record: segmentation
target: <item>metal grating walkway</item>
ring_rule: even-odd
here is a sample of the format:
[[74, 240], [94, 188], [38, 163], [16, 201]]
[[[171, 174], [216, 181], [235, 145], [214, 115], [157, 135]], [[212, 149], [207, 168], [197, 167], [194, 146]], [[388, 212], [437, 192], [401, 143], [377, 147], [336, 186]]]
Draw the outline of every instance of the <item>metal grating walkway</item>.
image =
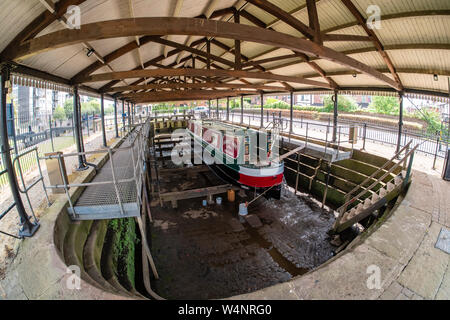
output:
[[[141, 185], [140, 178], [135, 179], [135, 168], [136, 170], [136, 177], [140, 177], [141, 173], [137, 162], [141, 161], [139, 145], [140, 141], [135, 142], [135, 135], [131, 133], [122, 144], [120, 148], [112, 150], [112, 162], [110, 158], [97, 173], [94, 178], [85, 189], [73, 208], [68, 208], [69, 213], [74, 220], [91, 220], [134, 217], [139, 216], [138, 190]], [[116, 185], [113, 183], [115, 174]], [[122, 180], [131, 180], [129, 181], [120, 181]], [[117, 194], [120, 198], [119, 202]]]

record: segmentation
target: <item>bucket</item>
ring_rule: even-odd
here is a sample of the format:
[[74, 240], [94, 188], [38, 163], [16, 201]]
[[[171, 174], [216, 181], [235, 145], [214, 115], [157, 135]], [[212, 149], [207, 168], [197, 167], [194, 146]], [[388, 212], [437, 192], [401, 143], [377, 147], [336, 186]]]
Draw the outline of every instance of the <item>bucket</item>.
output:
[[207, 205], [207, 200], [202, 200], [202, 205], [206, 207]]
[[216, 200], [216, 204], [221, 205], [222, 203], [222, 198], [221, 197], [217, 197]]
[[234, 190], [231, 189], [227, 191], [227, 197], [229, 202], [234, 202], [235, 200], [235, 194]]
[[246, 216], [248, 213], [248, 209], [246, 203], [240, 203], [239, 208], [239, 215], [242, 216]]

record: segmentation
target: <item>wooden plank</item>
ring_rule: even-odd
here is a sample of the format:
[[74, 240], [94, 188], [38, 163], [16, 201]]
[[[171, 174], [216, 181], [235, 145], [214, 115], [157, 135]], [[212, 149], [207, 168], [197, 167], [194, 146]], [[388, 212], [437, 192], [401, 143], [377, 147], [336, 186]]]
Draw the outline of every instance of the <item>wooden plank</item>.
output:
[[211, 187], [187, 190], [177, 192], [173, 192], [161, 194], [161, 198], [163, 201], [182, 200], [195, 198], [204, 197], [208, 195], [213, 195], [228, 192], [226, 191], [230, 189], [239, 190], [239, 188], [229, 184], [225, 185]]
[[4, 60], [20, 60], [49, 50], [87, 41], [92, 41], [111, 38], [133, 36], [142, 34], [155, 35], [167, 35], [171, 34], [188, 35], [195, 35], [227, 38], [237, 40], [254, 42], [313, 55], [340, 64], [369, 75], [400, 91], [398, 83], [365, 64], [336, 51], [307, 40], [298, 38], [290, 35], [265, 29], [239, 24], [220, 21], [189, 18], [155, 17], [157, 18], [146, 18], [124, 19], [98, 22], [84, 25], [78, 30], [62, 30], [44, 35], [5, 51], [0, 58]]

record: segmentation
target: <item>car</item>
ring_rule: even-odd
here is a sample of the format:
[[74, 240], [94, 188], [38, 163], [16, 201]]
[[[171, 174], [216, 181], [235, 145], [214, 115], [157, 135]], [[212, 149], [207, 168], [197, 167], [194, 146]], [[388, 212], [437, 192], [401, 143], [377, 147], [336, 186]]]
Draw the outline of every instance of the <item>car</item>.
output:
[[194, 108], [194, 112], [208, 112], [208, 108], [205, 106], [198, 106]]

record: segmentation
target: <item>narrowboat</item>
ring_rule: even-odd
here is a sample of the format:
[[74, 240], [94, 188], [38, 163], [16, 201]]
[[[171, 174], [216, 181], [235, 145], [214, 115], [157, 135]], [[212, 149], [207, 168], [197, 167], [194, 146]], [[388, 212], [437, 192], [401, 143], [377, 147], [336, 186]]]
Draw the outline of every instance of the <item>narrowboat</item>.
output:
[[278, 145], [275, 140], [275, 136], [272, 131], [256, 130], [233, 125], [218, 121], [210, 120], [190, 120], [188, 123], [188, 131], [194, 141], [194, 145], [201, 146], [201, 148], [193, 148], [198, 157], [198, 149], [200, 149], [203, 162], [207, 164], [219, 177], [226, 181], [237, 185], [242, 188], [264, 194], [268, 198], [280, 199], [281, 186], [283, 181], [284, 170], [284, 166], [283, 162], [278, 160], [276, 149]]

